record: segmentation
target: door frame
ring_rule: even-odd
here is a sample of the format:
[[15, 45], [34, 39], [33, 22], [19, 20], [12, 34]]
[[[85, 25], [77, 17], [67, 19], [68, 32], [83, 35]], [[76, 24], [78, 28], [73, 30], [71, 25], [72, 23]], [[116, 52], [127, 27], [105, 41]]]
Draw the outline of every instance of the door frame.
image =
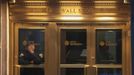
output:
[[[123, 36], [125, 36], [124, 41], [125, 39], [125, 44], [124, 48], [126, 48], [126, 50], [124, 50], [125, 55], [126, 54], [123, 66], [124, 67], [123, 71], [124, 73], [122, 74], [127, 75], [131, 75], [131, 47], [130, 40], [131, 42], [130, 38], [131, 40], [130, 31], [130, 25], [125, 23], [120, 23], [114, 24], [116, 23], [104, 24], [106, 23], [102, 24], [98, 24], [94, 23], [96, 24], [84, 23], [71, 23], [73, 22], [67, 23], [69, 22], [65, 23], [61, 22], [61, 25], [60, 22], [48, 22], [47, 24], [45, 23], [17, 23], [11, 22], [10, 25], [10, 46], [9, 44], [10, 48], [9, 55], [10, 55], [9, 60], [10, 64], [9, 62], [9, 66], [10, 70], [9, 68], [10, 75], [14, 75], [15, 71], [14, 65], [14, 61], [15, 57], [14, 58], [15, 53], [14, 53], [16, 48], [14, 47], [16, 47], [15, 42], [16, 39], [14, 39], [15, 37], [15, 33], [14, 33], [16, 30], [15, 26], [24, 25], [27, 27], [28, 26], [30, 26], [32, 29], [32, 26], [44, 26], [42, 25], [46, 26], [46, 39], [44, 40], [46, 40], [45, 44], [46, 42], [45, 58], [46, 58], [48, 59], [45, 59], [46, 71], [47, 72], [46, 75], [49, 74], [47, 75], [56, 74], [54, 75], [59, 75], [60, 71], [60, 58], [59, 59], [60, 51], [60, 40], [59, 27], [65, 28], [64, 27], [70, 28], [74, 27], [74, 28], [80, 26], [80, 28], [85, 28], [83, 27], [87, 28], [87, 33], [91, 34], [94, 33], [89, 30], [93, 30], [95, 29], [94, 26], [98, 27], [102, 27], [100, 26], [104, 25], [112, 28], [116, 28], [114, 26], [118, 27], [119, 29], [121, 25], [122, 27], [123, 25], [124, 32]], [[53, 38], [54, 40], [54, 41], [56, 44], [54, 45], [53, 41], [50, 42], [48, 41], [52, 39]], [[52, 54], [53, 56], [52, 50], [55, 49], [54, 54], [55, 57], [53, 58]], [[87, 43], [91, 45], [93, 44], [89, 41], [91, 40], [87, 40]], [[95, 38], [92, 36], [90, 36], [86, 35], [90, 38]], [[84, 65], [86, 68], [90, 66], [88, 65]], [[54, 59], [55, 61], [56, 62], [49, 61], [51, 60]], [[92, 61], [91, 58], [91, 56], [88, 57], [90, 57], [90, 60], [87, 61]], [[52, 44], [53, 42], [52, 49], [50, 45], [51, 44]], [[65, 65], [61, 65], [63, 67], [65, 67]], [[119, 67], [121, 66], [117, 65], [115, 65]], [[53, 33], [52, 35], [49, 33]], [[51, 37], [52, 36], [54, 35], [54, 37]], [[54, 30], [54, 31], [51, 30], [55, 29]], [[93, 39], [92, 41], [94, 41]], [[87, 47], [89, 47], [88, 45]], [[90, 51], [89, 49], [88, 51]], [[89, 55], [91, 55], [90, 53]], [[68, 66], [67, 64], [66, 66]], [[112, 68], [112, 65], [111, 66]]]
[[18, 55], [19, 45], [18, 47], [19, 43], [19, 30], [20, 28], [25, 29], [44, 29], [45, 30], [44, 41], [44, 46], [45, 44], [44, 51], [45, 49], [44, 53], [45, 57], [44, 55], [45, 59], [44, 57], [44, 61], [48, 60], [46, 59], [45, 58], [47, 58], [46, 54], [47, 55], [46, 53], [49, 52], [47, 50], [47, 46], [46, 48], [47, 42], [46, 43], [47, 38], [46, 37], [47, 33], [46, 35], [47, 24], [43, 24], [29, 23], [15, 23], [13, 27], [12, 25], [13, 28], [12, 33], [12, 40], [13, 38], [12, 45], [13, 43], [12, 48], [11, 52], [13, 52], [9, 54], [13, 56], [10, 56], [13, 58], [11, 59], [16, 61], [13, 61], [12, 61], [10, 65], [12, 65], [13, 71], [11, 73], [14, 75], [20, 75], [20, 68], [23, 67], [25, 68], [36, 67], [42, 68], [42, 66], [45, 70], [46, 66], [45, 62], [43, 63], [45, 64], [37, 65], [19, 65], [18, 62]]
[[[76, 69], [81, 68], [85, 69], [84, 70], [84, 75], [87, 75], [88, 74], [87, 69], [90, 65], [89, 66], [90, 60], [89, 59], [85, 60], [88, 62], [85, 64], [60, 64], [60, 54], [61, 50], [60, 52], [61, 48], [61, 34], [60, 34], [62, 29], [85, 29], [86, 31], [86, 35], [87, 35], [86, 39], [87, 41], [87, 45], [90, 44], [89, 41], [88, 37], [89, 38], [92, 38], [88, 35], [87, 34], [91, 34], [90, 33], [88, 25], [78, 24], [76, 25], [72, 24], [66, 25], [62, 24], [64, 25], [60, 24], [57, 24], [58, 28], [58, 53], [59, 57], [58, 55], [59, 59], [58, 61], [59, 61], [58, 75], [60, 75], [60, 69], [65, 68], [78, 68]], [[87, 58], [91, 56], [88, 56], [90, 55], [92, 54], [89, 54], [88, 53], [90, 53], [92, 52], [88, 52], [91, 50], [89, 50], [88, 49], [90, 49], [90, 46], [87, 46], [87, 51]]]
[[[130, 29], [127, 29], [129, 25], [125, 24], [120, 23], [122, 24], [83, 24], [85, 25], [81, 24], [73, 25], [73, 23], [69, 24], [70, 23], [66, 24], [62, 24], [60, 25], [59, 23], [58, 28], [58, 36], [59, 40], [58, 38], [59, 43], [58, 41], [59, 47], [58, 46], [59, 54], [59, 65], [60, 63], [60, 38], [61, 40], [60, 35], [60, 29], [86, 29], [87, 31], [87, 38], [91, 38], [89, 39], [87, 39], [87, 54], [88, 54], [87, 58], [89, 58], [88, 62], [87, 63], [88, 67], [95, 67], [110, 68], [121, 68], [122, 70], [122, 74], [125, 75], [130, 75], [131, 71], [130, 65], [126, 65], [128, 64], [131, 64], [131, 62], [130, 60], [129, 62], [125, 60], [129, 60], [131, 59], [130, 55], [127, 54], [131, 54], [131, 51], [129, 49], [131, 48], [127, 47], [126, 47], [128, 43], [130, 46], [130, 41], [126, 41], [131, 39], [127, 37], [129, 37], [128, 34], [129, 36], [128, 31]], [[122, 31], [122, 65], [115, 64], [115, 65], [112, 64], [108, 65], [100, 64], [102, 65], [97, 64], [96, 65], [94, 60], [94, 62], [91, 60], [95, 58], [95, 50], [96, 52], [95, 48], [96, 46], [95, 39], [96, 41], [95, 37], [96, 38], [95, 30], [97, 29], [121, 29]], [[75, 66], [78, 64], [74, 65], [75, 64], [61, 64], [61, 66], [60, 65], [59, 68], [60, 69], [60, 67], [63, 68], [79, 68]], [[94, 69], [92, 70], [97, 70], [98, 69]], [[60, 74], [60, 70], [59, 69], [59, 71]], [[93, 71], [95, 72], [97, 71]], [[94, 73], [96, 74], [98, 73]], [[91, 36], [92, 35], [94, 36]]]
[[125, 43], [127, 38], [126, 39], [126, 34], [125, 25], [94, 25], [96, 26], [92, 25], [93, 31], [93, 40], [92, 41], [94, 45], [91, 47], [93, 47], [93, 51], [92, 56], [95, 57], [96, 55], [95, 56], [96, 52], [96, 31], [95, 33], [96, 29], [121, 29], [122, 31], [122, 63], [120, 64], [95, 64], [95, 61], [92, 61], [92, 66], [98, 68], [121, 68], [122, 70], [122, 75], [126, 75], [126, 73], [127, 73], [125, 68], [127, 67], [125, 67], [126, 63], [126, 52], [125, 51], [126, 47]]

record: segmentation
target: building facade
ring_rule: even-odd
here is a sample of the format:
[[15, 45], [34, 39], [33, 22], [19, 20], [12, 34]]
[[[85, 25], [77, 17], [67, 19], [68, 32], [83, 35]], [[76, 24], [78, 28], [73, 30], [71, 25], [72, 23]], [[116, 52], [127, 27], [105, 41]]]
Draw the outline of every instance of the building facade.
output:
[[[131, 50], [131, 38], [130, 9], [130, 5], [129, 1], [125, 0], [10, 0], [12, 1], [1, 0], [1, 35], [0, 66], [0, 71], [1, 75], [30, 75], [28, 74], [37, 75], [95, 75], [132, 75]], [[29, 53], [30, 54], [25, 53], [29, 46], [29, 43], [34, 46], [35, 52], [33, 56]], [[40, 60], [40, 62], [36, 63], [37, 55]]]

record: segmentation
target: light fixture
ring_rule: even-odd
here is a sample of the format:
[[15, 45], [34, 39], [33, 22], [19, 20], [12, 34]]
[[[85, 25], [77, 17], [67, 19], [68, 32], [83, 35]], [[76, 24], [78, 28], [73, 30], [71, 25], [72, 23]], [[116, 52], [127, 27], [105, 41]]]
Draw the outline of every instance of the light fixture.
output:
[[33, 15], [31, 16], [38, 15], [40, 16], [45, 15], [49, 15], [46, 13], [23, 13], [26, 15]]
[[117, 1], [94, 1], [94, 3], [117, 3]]
[[59, 19], [64, 20], [81, 20], [85, 18], [78, 16], [77, 16], [64, 16]]
[[24, 19], [33, 20], [48, 20], [48, 18], [42, 17], [33, 17], [29, 16], [31, 17], [27, 17]]
[[94, 14], [98, 16], [99, 15], [108, 15], [113, 16], [118, 14], [116, 13], [96, 13]]
[[114, 5], [112, 6], [108, 6], [96, 5], [95, 8], [106, 8], [104, 9], [109, 8], [118, 8]]
[[116, 20], [118, 19], [115, 17], [96, 17], [95, 20], [103, 21]]
[[46, 0], [43, 1], [39, 0], [35, 1], [37, 0], [30, 1], [32, 0], [27, 0], [23, 2], [28, 3], [36, 3], [47, 2]]

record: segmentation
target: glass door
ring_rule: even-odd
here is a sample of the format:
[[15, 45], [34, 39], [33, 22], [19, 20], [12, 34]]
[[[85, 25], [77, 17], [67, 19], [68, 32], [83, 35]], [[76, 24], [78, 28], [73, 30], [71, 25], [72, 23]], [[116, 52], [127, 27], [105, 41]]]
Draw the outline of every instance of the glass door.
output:
[[59, 34], [60, 38], [59, 36], [60, 40], [59, 39], [60, 43], [60, 53], [59, 51], [60, 59], [60, 75], [87, 75], [87, 69], [89, 66], [89, 59], [88, 61], [89, 57], [88, 59], [90, 53], [89, 50], [88, 43], [87, 39], [90, 38], [87, 34], [89, 33], [88, 31], [88, 27], [86, 26], [70, 26], [72, 27], [66, 26], [59, 26]]
[[93, 39], [94, 44], [93, 49], [93, 53], [92, 57], [96, 58], [94, 60], [93, 58], [92, 65], [93, 63], [92, 67], [95, 68], [96, 72], [96, 75], [124, 75], [124, 68], [125, 60], [124, 62], [125, 58], [125, 52], [124, 54], [125, 46], [125, 38], [124, 34], [125, 34], [123, 26], [112, 26], [114, 27], [110, 26], [95, 26], [94, 28], [93, 26], [94, 35], [93, 33], [94, 41]]
[[14, 63], [15, 69], [15, 75], [45, 75], [45, 66], [44, 68], [45, 64], [44, 62], [45, 50], [46, 46], [45, 45], [45, 31], [46, 27], [43, 25], [26, 24], [17, 24], [15, 27], [15, 49], [14, 53], [15, 55], [14, 59], [15, 59]]
[[59, 59], [60, 68], [59, 75], [125, 75], [125, 59], [126, 61], [125, 54], [125, 35], [124, 26], [122, 25], [117, 26], [113, 25], [93, 25], [95, 26], [74, 25], [69, 26], [63, 25], [59, 26], [59, 41], [60, 41], [59, 55], [60, 61]]

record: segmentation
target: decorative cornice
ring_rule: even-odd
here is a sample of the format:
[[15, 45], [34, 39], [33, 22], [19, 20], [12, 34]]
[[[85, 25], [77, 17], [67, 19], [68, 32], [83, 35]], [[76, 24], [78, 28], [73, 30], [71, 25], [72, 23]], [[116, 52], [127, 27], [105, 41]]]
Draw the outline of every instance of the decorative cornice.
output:
[[[74, 1], [73, 2], [67, 1], [61, 1], [59, 2], [53, 3], [53, 5], [66, 6], [82, 6], [80, 5], [86, 6], [90, 6], [99, 5], [106, 6], [117, 5], [122, 6], [127, 4], [121, 3], [98, 3], [88, 2], [84, 3], [86, 2]], [[49, 2], [45, 1], [33, 2], [28, 2], [30, 1], [26, 2], [22, 2], [10, 3], [10, 5], [19, 6], [49, 6]], [[50, 2], [50, 4], [51, 4], [51, 3]]]
[[[10, 17], [14, 18], [15, 19], [21, 20], [26, 18], [27, 17], [31, 17], [27, 19], [42, 20], [44, 20], [45, 17], [48, 17], [49, 19], [50, 20], [57, 16], [60, 17], [60, 16], [75, 15], [79, 15], [84, 17], [88, 19], [92, 19], [93, 17], [100, 16], [112, 16], [120, 18], [125, 19], [130, 16], [130, 13], [127, 11], [130, 11], [130, 6], [126, 4], [121, 3], [117, 2], [119, 3], [105, 3], [107, 2], [101, 3], [97, 3], [89, 2], [91, 3], [87, 2], [87, 3], [79, 1], [72, 1], [74, 2], [68, 1], [61, 1], [58, 3], [52, 3], [51, 5], [51, 2], [43, 1], [27, 1], [23, 2], [17, 2], [13, 4], [12, 2], [10, 5]], [[116, 13], [116, 15], [105, 15], [105, 13]], [[95, 15], [95, 13], [103, 13], [100, 15]]]

